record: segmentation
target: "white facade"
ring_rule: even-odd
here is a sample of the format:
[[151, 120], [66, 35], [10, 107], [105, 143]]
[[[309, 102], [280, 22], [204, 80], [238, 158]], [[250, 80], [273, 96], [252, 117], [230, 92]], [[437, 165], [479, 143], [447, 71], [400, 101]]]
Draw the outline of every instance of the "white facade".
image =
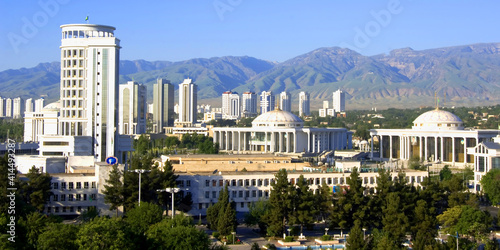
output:
[[154, 83], [153, 92], [153, 133], [163, 133], [165, 127], [173, 126], [174, 118], [174, 87], [169, 80], [163, 79], [157, 79], [157, 83], [155, 85]]
[[246, 117], [251, 117], [256, 116], [258, 112], [257, 109], [257, 95], [253, 92], [244, 92], [242, 95], [242, 114]]
[[214, 143], [219, 143], [219, 149], [223, 151], [244, 152], [257, 152], [272, 153], [276, 152], [285, 153], [319, 153], [324, 151], [348, 149], [352, 149], [352, 133], [344, 128], [304, 128], [302, 120], [293, 114], [289, 112], [278, 110], [273, 110], [259, 116], [253, 120], [251, 128], [226, 127], [219, 127], [213, 128], [214, 138]]
[[490, 170], [495, 169], [500, 169], [500, 135], [495, 136], [492, 142], [482, 142], [475, 146], [476, 147], [467, 148], [467, 153], [473, 155], [474, 159], [474, 191], [478, 192], [482, 191], [481, 182], [482, 177], [487, 174]]
[[33, 112], [34, 110], [34, 105], [33, 100], [32, 98], [28, 98], [27, 100], [26, 98], [25, 105], [25, 111], [23, 112]]
[[56, 104], [49, 105], [42, 110], [37, 112], [26, 112], [24, 119], [24, 142], [39, 142], [42, 135], [57, 135], [59, 122], [58, 123], [59, 111], [59, 105]]
[[6, 116], [6, 111], [5, 98], [0, 97], [0, 117], [2, 117]]
[[310, 115], [310, 97], [309, 93], [302, 91], [299, 95], [299, 116], [301, 117]]
[[271, 91], [263, 91], [260, 96], [260, 102], [261, 114], [271, 111], [275, 109], [275, 96], [273, 95]]
[[335, 112], [344, 112], [345, 110], [345, 92], [339, 89], [333, 93], [333, 99], [332, 106]]
[[240, 96], [235, 92], [227, 91], [222, 94], [222, 118], [224, 119], [228, 119], [235, 120], [240, 118]]
[[319, 109], [319, 117], [335, 116], [335, 112], [334, 109], [330, 109], [326, 108], [328, 109], [322, 108], [324, 109]]
[[92, 153], [97, 161], [103, 161], [109, 156], [120, 155], [115, 150], [118, 121], [117, 113], [118, 103], [119, 58], [120, 42], [114, 35], [114, 27], [101, 25], [87, 24], [70, 24], [61, 26], [62, 32], [61, 47], [61, 95], [60, 132], [61, 136], [82, 136], [91, 137]]
[[291, 112], [291, 97], [289, 93], [285, 91], [280, 93], [280, 108], [281, 110]]
[[185, 79], [179, 86], [179, 117], [178, 121], [181, 123], [196, 123], [197, 119], [197, 85], [192, 82], [192, 79]]
[[121, 84], [119, 87], [120, 94], [119, 107], [119, 116], [118, 130], [119, 134], [133, 135], [138, 134], [142, 134], [146, 132], [146, 114], [147, 110], [146, 101], [146, 95], [147, 93], [146, 86], [142, 84], [138, 84], [137, 82], [130, 81], [126, 84]]
[[5, 112], [4, 117], [12, 117], [13, 113], [13, 103], [11, 98], [7, 98], [6, 100], [5, 98]]
[[18, 98], [14, 98], [13, 101], [12, 115], [14, 119], [22, 118], [24, 113], [24, 102], [22, 98], [20, 97], [16, 97]]
[[41, 112], [44, 107], [44, 98], [40, 98], [40, 99], [35, 100], [34, 108], [34, 112]]

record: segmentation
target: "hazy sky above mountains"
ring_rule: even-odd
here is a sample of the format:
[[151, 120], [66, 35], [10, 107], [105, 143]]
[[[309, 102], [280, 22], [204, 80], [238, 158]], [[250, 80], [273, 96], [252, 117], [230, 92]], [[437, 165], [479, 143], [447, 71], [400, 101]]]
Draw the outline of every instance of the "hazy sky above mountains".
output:
[[472, 1], [456, 0], [430, 1], [412, 0], [354, 1], [331, 0], [305, 1], [296, 0], [280, 1], [246, 0], [199, 0], [141, 1], [51, 0], [28, 1], [0, 0], [0, 57], [0, 70], [32, 67], [41, 62], [60, 61], [60, 24], [86, 23], [85, 17], [89, 15], [89, 23], [116, 26], [115, 36], [121, 40], [121, 59], [133, 60], [137, 59], [178, 61], [194, 58], [205, 58], [231, 55], [236, 57], [245, 55], [280, 62], [321, 47], [341, 46], [353, 49], [364, 55], [374, 55], [405, 47], [411, 47], [416, 50], [488, 42], [500, 42], [500, 35], [498, 31], [500, 2], [491, 0]]

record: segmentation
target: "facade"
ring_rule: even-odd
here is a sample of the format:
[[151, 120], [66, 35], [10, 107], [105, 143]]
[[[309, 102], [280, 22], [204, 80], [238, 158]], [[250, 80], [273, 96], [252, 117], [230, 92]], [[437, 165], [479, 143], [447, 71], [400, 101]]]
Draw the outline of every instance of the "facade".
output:
[[281, 110], [291, 112], [291, 97], [289, 93], [285, 91], [280, 93], [280, 108]]
[[5, 102], [5, 98], [0, 97], [0, 117], [5, 117], [6, 112], [5, 107], [6, 109]]
[[[370, 130], [371, 140], [371, 152], [372, 158], [380, 160], [408, 160], [413, 157], [417, 157], [422, 161], [444, 163], [460, 166], [464, 166], [475, 162], [473, 155], [466, 152], [468, 147], [474, 147], [480, 143], [487, 142], [500, 133], [498, 130], [484, 130], [464, 129], [462, 120], [458, 117], [451, 113], [443, 110], [435, 109], [422, 114], [414, 120], [412, 129], [374, 129]], [[378, 151], [374, 155], [373, 137], [378, 137], [379, 145]]]
[[130, 81], [126, 84], [121, 84], [119, 87], [120, 94], [119, 107], [119, 113], [118, 134], [124, 134], [129, 135], [142, 134], [146, 132], [146, 117], [147, 109], [146, 101], [147, 95], [147, 90], [145, 85]]
[[12, 116], [14, 119], [18, 119], [23, 117], [24, 113], [24, 109], [25, 104], [22, 98], [20, 97], [18, 97], [13, 99], [12, 110]]
[[174, 86], [168, 80], [162, 79], [157, 79], [157, 83], [153, 86], [153, 133], [163, 133], [165, 127], [173, 126], [174, 120]]
[[25, 108], [24, 112], [33, 112], [34, 110], [34, 105], [33, 100], [32, 98], [28, 98], [27, 100], [26, 98], [25, 104]]
[[120, 41], [114, 35], [115, 28], [110, 26], [89, 24], [70, 24], [61, 26], [62, 32], [61, 47], [61, 108], [59, 122], [59, 134], [63, 136], [86, 136], [92, 138], [92, 153], [97, 161], [103, 161], [109, 156], [121, 155], [115, 151], [115, 145], [119, 143], [117, 137], [118, 119], [117, 115], [118, 101], [119, 59]]
[[254, 119], [251, 128], [225, 127], [217, 127], [213, 129], [214, 135], [214, 143], [219, 143], [220, 151], [272, 153], [319, 153], [324, 151], [348, 149], [352, 149], [352, 133], [344, 128], [304, 128], [302, 120], [298, 117], [290, 112], [278, 110], [274, 110], [263, 114]]
[[25, 112], [24, 123], [24, 142], [39, 142], [42, 135], [58, 135], [58, 127], [59, 123], [58, 120], [60, 107], [59, 102], [57, 102], [48, 105], [40, 111], [30, 112]]
[[40, 99], [35, 100], [34, 107], [34, 112], [41, 112], [41, 111], [44, 107], [44, 98], [40, 98]]
[[189, 123], [193, 124], [197, 122], [197, 85], [192, 82], [192, 79], [187, 78], [179, 86], [179, 116], [178, 123]]
[[235, 120], [240, 118], [240, 96], [235, 92], [227, 91], [222, 94], [222, 118], [224, 119], [228, 119]]
[[13, 102], [11, 98], [7, 98], [6, 100], [5, 98], [5, 112], [4, 117], [12, 117], [13, 113]]
[[249, 117], [254, 117], [258, 114], [257, 107], [257, 95], [253, 92], [244, 92], [242, 95], [242, 116]]
[[272, 93], [271, 91], [263, 91], [260, 96], [261, 97], [260, 102], [261, 114], [271, 111], [275, 109], [275, 97]]
[[474, 159], [474, 191], [478, 192], [482, 191], [481, 183], [480, 182], [483, 176], [487, 174], [490, 170], [495, 169], [500, 169], [500, 135], [495, 136], [492, 142], [482, 142], [474, 147], [467, 148], [468, 155], [473, 155]]
[[344, 112], [345, 110], [345, 92], [339, 89], [333, 93], [333, 97], [332, 108], [333, 108], [335, 113]]
[[310, 98], [309, 93], [302, 91], [299, 95], [299, 116], [301, 117], [310, 115]]
[[217, 112], [205, 112], [204, 115], [204, 122], [208, 122], [212, 120], [221, 120], [222, 118], [222, 114]]

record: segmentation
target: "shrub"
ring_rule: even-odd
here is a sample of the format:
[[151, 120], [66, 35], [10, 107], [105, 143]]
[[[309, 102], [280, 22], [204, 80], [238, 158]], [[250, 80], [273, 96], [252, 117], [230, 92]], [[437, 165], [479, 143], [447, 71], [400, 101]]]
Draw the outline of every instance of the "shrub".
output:
[[330, 235], [322, 235], [321, 238], [322, 241], [328, 241], [332, 239], [332, 236]]
[[285, 242], [293, 242], [293, 236], [286, 236], [285, 238]]
[[219, 239], [220, 235], [220, 233], [218, 232], [213, 232], [212, 235], [214, 238]]

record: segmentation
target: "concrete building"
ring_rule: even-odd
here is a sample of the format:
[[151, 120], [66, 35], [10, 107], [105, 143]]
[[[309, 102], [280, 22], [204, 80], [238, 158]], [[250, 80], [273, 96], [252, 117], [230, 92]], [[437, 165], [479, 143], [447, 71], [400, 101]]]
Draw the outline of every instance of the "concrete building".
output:
[[25, 108], [24, 112], [33, 112], [34, 110], [34, 105], [33, 100], [32, 98], [28, 98], [27, 100], [26, 98], [25, 104]]
[[118, 125], [118, 134], [134, 135], [146, 133], [146, 125], [147, 103], [146, 105], [147, 91], [146, 86], [142, 84], [138, 84], [137, 82], [130, 81], [125, 84], [119, 85], [119, 89], [120, 95], [118, 115], [119, 120]]
[[242, 116], [247, 117], [253, 117], [257, 116], [258, 111], [257, 110], [257, 95], [253, 92], [244, 92], [242, 95]]
[[0, 97], [0, 117], [5, 117], [6, 115], [6, 111], [5, 98]]
[[13, 99], [12, 117], [15, 119], [18, 119], [23, 117], [25, 108], [25, 104], [22, 98], [20, 97], [18, 97]]
[[290, 112], [278, 110], [274, 110], [263, 114], [254, 119], [251, 128], [237, 127], [217, 127], [213, 129], [214, 135], [214, 143], [219, 143], [220, 151], [241, 152], [268, 152], [272, 153], [276, 152], [283, 153], [319, 153], [324, 151], [348, 149], [352, 149], [352, 133], [344, 128], [304, 128], [302, 120], [298, 117]]
[[492, 141], [485, 141], [481, 142], [474, 147], [467, 148], [467, 154], [474, 156], [474, 191], [478, 192], [482, 191], [481, 182], [482, 177], [487, 174], [490, 170], [495, 169], [500, 169], [500, 135], [495, 136]]
[[97, 161], [103, 161], [110, 156], [116, 156], [121, 162], [126, 152], [118, 152], [115, 147], [122, 144], [117, 133], [118, 121], [117, 113], [119, 100], [118, 95], [120, 40], [114, 36], [115, 27], [91, 24], [69, 24], [62, 25], [61, 54], [61, 108], [59, 120], [60, 136], [78, 136], [91, 137], [92, 153]]
[[332, 108], [333, 108], [335, 113], [344, 112], [345, 112], [345, 92], [344, 92], [340, 89], [334, 92], [333, 93], [333, 97]]
[[240, 96], [235, 92], [227, 91], [222, 94], [222, 117], [223, 119], [227, 119], [236, 120], [240, 118]]
[[301, 117], [310, 115], [310, 97], [309, 93], [303, 91], [299, 93], [299, 116]]
[[24, 119], [24, 142], [39, 142], [42, 135], [58, 135], [59, 127], [58, 129], [59, 124], [58, 120], [60, 108], [60, 102], [56, 102], [48, 105], [39, 111], [31, 112], [26, 112]]
[[169, 127], [173, 125], [174, 121], [174, 86], [168, 80], [162, 79], [157, 79], [157, 83], [153, 86], [153, 133], [163, 133], [165, 127]]
[[7, 98], [6, 100], [5, 98], [5, 112], [4, 117], [10, 117], [10, 119], [13, 115], [13, 102], [11, 98]]
[[[500, 134], [500, 130], [486, 130], [464, 129], [462, 120], [455, 115], [447, 111], [436, 109], [422, 114], [414, 120], [412, 129], [370, 129], [371, 141], [371, 154], [373, 159], [385, 161], [398, 159], [401, 160], [408, 160], [413, 157], [417, 157], [422, 161], [449, 164], [455, 166], [464, 166], [475, 163], [474, 155], [466, 152], [468, 147], [474, 147], [483, 142], [491, 141], [492, 138]], [[379, 148], [375, 152], [373, 142], [376, 136], [379, 143]]]
[[273, 95], [271, 91], [263, 91], [260, 96], [260, 102], [261, 114], [271, 111], [275, 109], [275, 96]]
[[35, 100], [34, 108], [34, 112], [41, 112], [44, 107], [44, 98], [40, 98], [40, 99]]
[[188, 78], [183, 81], [179, 86], [179, 116], [178, 123], [188, 123], [193, 124], [197, 122], [197, 86], [192, 80]]
[[280, 108], [281, 110], [291, 112], [291, 96], [288, 92], [284, 91], [280, 93], [280, 103], [279, 101]]

